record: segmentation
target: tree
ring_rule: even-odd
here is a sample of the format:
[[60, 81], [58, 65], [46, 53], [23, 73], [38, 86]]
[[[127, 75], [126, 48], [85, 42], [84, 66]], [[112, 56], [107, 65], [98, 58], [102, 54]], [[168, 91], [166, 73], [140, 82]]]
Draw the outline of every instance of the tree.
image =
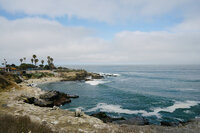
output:
[[53, 69], [54, 67], [53, 60], [54, 59], [49, 56], [47, 56], [47, 62], [50, 69]]
[[24, 62], [26, 62], [26, 57], [23, 58]]
[[36, 65], [39, 60], [37, 59], [35, 59], [34, 61], [35, 63], [35, 67]]
[[50, 62], [53, 63], [53, 58], [50, 58]]
[[22, 57], [20, 60], [20, 61], [22, 65], [23, 60]]
[[44, 60], [41, 60], [42, 66], [44, 64]]
[[37, 56], [34, 54], [33, 57], [34, 61], [35, 60]]
[[33, 65], [34, 60], [33, 57], [31, 60], [31, 61]]

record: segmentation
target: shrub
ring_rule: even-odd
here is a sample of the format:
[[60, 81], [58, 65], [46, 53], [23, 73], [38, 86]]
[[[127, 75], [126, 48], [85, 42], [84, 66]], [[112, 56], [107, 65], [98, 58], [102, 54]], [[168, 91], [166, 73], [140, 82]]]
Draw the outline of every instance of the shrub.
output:
[[24, 70], [36, 68], [36, 66], [32, 64], [28, 64], [22, 63], [19, 67], [19, 69]]
[[4, 89], [11, 85], [11, 83], [5, 79], [1, 74], [0, 77], [0, 89]]
[[0, 114], [0, 133], [23, 133], [21, 132], [27, 133], [31, 131], [31, 133], [53, 133], [50, 128], [45, 125], [39, 124], [41, 123], [32, 122], [28, 116], [16, 116], [5, 114]]
[[20, 76], [18, 76], [15, 74], [14, 74], [7, 72], [0, 72], [0, 75], [6, 79], [10, 81], [12, 81], [17, 83], [21, 83], [23, 81], [18, 77]]

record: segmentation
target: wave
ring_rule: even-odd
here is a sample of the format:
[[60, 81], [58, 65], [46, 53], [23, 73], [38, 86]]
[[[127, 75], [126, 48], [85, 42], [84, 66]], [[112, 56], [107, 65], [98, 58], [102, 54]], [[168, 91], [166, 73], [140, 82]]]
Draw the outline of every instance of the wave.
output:
[[108, 83], [109, 81], [102, 80], [98, 79], [93, 79], [95, 80], [86, 81], [85, 83], [95, 86], [101, 84]]
[[93, 112], [99, 110], [103, 112], [110, 112], [111, 113], [112, 112], [117, 113], [132, 114], [144, 113], [145, 111], [142, 110], [138, 111], [134, 111], [127, 109], [120, 108], [122, 107], [120, 105], [116, 105], [103, 103], [98, 103], [97, 106], [86, 111], [87, 112]]
[[87, 112], [94, 112], [98, 110], [104, 112], [115, 113], [132, 114], [141, 114], [143, 116], [155, 116], [159, 118], [162, 116], [159, 113], [163, 111], [164, 112], [168, 112], [172, 113], [173, 112], [177, 109], [190, 108], [190, 107], [198, 105], [200, 102], [196, 101], [190, 101], [180, 102], [176, 101], [174, 104], [174, 105], [163, 108], [155, 108], [154, 107], [153, 112], [148, 112], [144, 110], [135, 110], [123, 109], [120, 105], [116, 105], [103, 103], [98, 103], [97, 106], [86, 111]]
[[168, 112], [172, 113], [177, 109], [184, 109], [188, 108], [187, 109], [193, 106], [195, 106], [199, 104], [200, 104], [200, 102], [198, 101], [186, 101], [182, 102], [176, 101], [175, 102], [172, 106], [170, 106], [163, 108], [155, 108], [154, 107], [153, 112], [149, 112], [142, 115], [146, 116], [150, 116], [154, 115], [158, 117], [160, 117], [159, 111], [160, 112]]
[[120, 74], [116, 74], [108, 73], [99, 73], [101, 76], [114, 77], [120, 76]]
[[198, 90], [191, 88], [171, 88], [168, 90], [181, 91], [198, 91]]

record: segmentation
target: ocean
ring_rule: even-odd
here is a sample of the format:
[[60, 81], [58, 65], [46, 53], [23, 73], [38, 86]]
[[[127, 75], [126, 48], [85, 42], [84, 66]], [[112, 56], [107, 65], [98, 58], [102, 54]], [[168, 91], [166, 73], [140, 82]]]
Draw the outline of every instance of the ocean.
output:
[[130, 118], [138, 116], [142, 116], [148, 119], [150, 123], [154, 124], [158, 124], [162, 121], [176, 122], [179, 121], [186, 121], [195, 118], [200, 117], [200, 65], [129, 65], [125, 66], [121, 65], [117, 66], [84, 65], [82, 66], [65, 66], [71, 68], [84, 69], [91, 72], [94, 72], [103, 74], [108, 73], [116, 75], [114, 76], [108, 76], [101, 80], [87, 81], [73, 81], [59, 82], [37, 85], [41, 88], [45, 90], [57, 90], [63, 92], [81, 96], [77, 99], [72, 99], [72, 102], [60, 107], [60, 108], [68, 110], [74, 110], [77, 108], [79, 108], [87, 114], [91, 115], [90, 114], [102, 111], [107, 113], [110, 117], [121, 117]]

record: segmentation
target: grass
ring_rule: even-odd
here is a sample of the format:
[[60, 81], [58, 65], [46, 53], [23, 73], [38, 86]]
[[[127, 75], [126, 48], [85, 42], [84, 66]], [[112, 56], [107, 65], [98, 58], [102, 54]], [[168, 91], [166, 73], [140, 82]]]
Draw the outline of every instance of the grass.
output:
[[0, 72], [0, 75], [6, 79], [13, 82], [17, 83], [21, 83], [23, 81], [15, 74], [14, 74], [7, 72]]
[[28, 116], [16, 116], [5, 114], [0, 114], [0, 133], [30, 133], [28, 132], [35, 133], [56, 133], [52, 131], [48, 126], [34, 122], [32, 122]]

